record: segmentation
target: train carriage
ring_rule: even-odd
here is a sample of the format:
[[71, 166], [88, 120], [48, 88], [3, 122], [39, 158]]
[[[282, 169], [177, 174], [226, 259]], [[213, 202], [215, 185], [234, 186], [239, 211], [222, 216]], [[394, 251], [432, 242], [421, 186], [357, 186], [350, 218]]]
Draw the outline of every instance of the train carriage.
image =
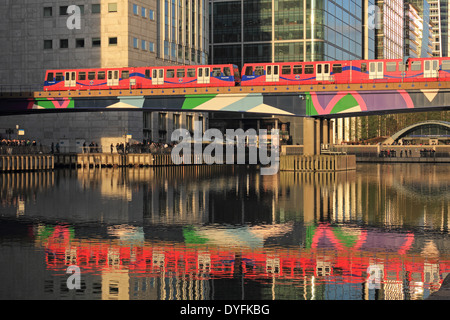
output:
[[358, 60], [315, 62], [261, 63], [245, 64], [242, 71], [242, 75], [241, 86], [283, 85], [318, 84], [328, 84], [333, 83], [340, 84], [386, 82], [445, 81], [450, 79], [450, 58], [419, 58], [415, 59], [407, 59], [406, 65], [401, 59], [393, 60]]
[[213, 65], [209, 66], [183, 66], [177, 67], [173, 66], [167, 67], [106, 68], [92, 69], [48, 70], [45, 77], [44, 88], [45, 91], [88, 90], [94, 89], [99, 90], [113, 89], [156, 88], [212, 87], [227, 86], [234, 86], [240, 82], [240, 73], [238, 67], [234, 65]]

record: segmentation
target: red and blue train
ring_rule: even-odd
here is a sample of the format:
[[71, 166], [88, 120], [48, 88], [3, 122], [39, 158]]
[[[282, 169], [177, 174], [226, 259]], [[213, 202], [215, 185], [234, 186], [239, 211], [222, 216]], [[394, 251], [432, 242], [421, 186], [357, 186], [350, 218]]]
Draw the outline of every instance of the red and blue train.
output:
[[314, 62], [255, 63], [248, 63], [243, 66], [242, 71], [235, 65], [230, 64], [216, 65], [147, 67], [47, 70], [45, 77], [44, 90], [49, 91], [81, 90], [130, 89], [209, 87], [284, 85], [319, 84], [358, 84], [378, 82], [410, 82], [433, 81], [450, 81], [450, 58], [437, 58], [424, 58], [408, 59], [405, 64], [403, 60], [358, 60]]

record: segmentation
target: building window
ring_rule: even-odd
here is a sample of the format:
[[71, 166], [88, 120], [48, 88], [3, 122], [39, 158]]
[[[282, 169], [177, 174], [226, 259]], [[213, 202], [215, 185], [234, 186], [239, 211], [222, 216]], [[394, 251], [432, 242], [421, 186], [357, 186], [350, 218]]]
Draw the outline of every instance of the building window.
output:
[[187, 115], [186, 118], [186, 128], [192, 135], [193, 131], [193, 116], [191, 115]]
[[149, 15], [148, 13], [149, 19], [154, 20], [154, 11], [149, 9]]
[[144, 19], [146, 16], [146, 10], [143, 6], [141, 9], [141, 15]]
[[91, 11], [93, 14], [97, 14], [101, 13], [101, 5], [99, 4], [92, 4]]
[[138, 15], [138, 6], [135, 4], [133, 4], [133, 13], [136, 15]]
[[138, 47], [138, 39], [137, 38], [133, 38], [133, 47], [136, 49], [138, 49], [139, 45]]
[[52, 15], [52, 7], [44, 7], [44, 17], [51, 17]]
[[101, 45], [101, 39], [99, 38], [92, 38], [92, 47], [100, 47]]
[[175, 130], [181, 128], [181, 118], [180, 114], [173, 114], [173, 129]]
[[68, 7], [69, 6], [60, 6], [59, 9], [59, 13], [61, 16], [68, 15], [67, 11]]
[[117, 46], [118, 42], [118, 41], [117, 37], [110, 37], [109, 40], [109, 46]]
[[108, 6], [108, 12], [117, 12], [117, 3], [109, 3]]
[[76, 39], [76, 48], [84, 48], [85, 46], [85, 40], [80, 38], [81, 39]]
[[145, 40], [141, 40], [141, 48], [142, 50], [146, 50], [146, 41]]
[[52, 47], [53, 41], [51, 40], [44, 40], [44, 49], [52, 49]]
[[69, 44], [68, 39], [60, 39], [60, 47], [61, 49], [68, 48], [69, 46]]
[[149, 42], [149, 51], [154, 52], [155, 51], [154, 48], [154, 43], [153, 42]]

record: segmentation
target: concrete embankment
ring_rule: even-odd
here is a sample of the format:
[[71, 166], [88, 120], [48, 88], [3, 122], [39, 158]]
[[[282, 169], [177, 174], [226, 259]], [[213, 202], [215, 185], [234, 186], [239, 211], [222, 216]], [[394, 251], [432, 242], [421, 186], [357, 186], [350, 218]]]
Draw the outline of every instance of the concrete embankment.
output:
[[314, 155], [310, 156], [302, 155], [280, 155], [280, 171], [287, 171], [310, 172], [312, 171], [317, 172], [326, 172], [339, 171], [356, 170], [356, 157], [353, 155]]

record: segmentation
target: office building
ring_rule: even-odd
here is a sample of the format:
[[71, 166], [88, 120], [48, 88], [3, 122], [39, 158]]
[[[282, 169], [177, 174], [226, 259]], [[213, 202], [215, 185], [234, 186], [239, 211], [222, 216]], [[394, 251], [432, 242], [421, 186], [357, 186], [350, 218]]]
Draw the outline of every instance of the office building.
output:
[[210, 0], [211, 15], [210, 20], [210, 63], [233, 63], [240, 66], [247, 62], [315, 61], [326, 60], [344, 60], [370, 58], [375, 57], [374, 36], [374, 31], [367, 29], [368, 7], [373, 1], [362, 1], [350, 0], [346, 1], [306, 0], [246, 0], [228, 1]]
[[401, 59], [403, 55], [403, 27], [403, 15], [404, 13], [403, 0], [377, 0], [377, 4], [379, 11], [380, 24], [376, 29], [376, 59]]
[[[0, 22], [0, 40], [4, 48], [0, 52], [0, 85], [4, 91], [42, 90], [46, 69], [147, 66], [197, 64], [207, 62], [209, 46], [208, 39], [208, 2], [204, 0], [79, 0], [75, 1], [61, 0], [32, 1], [17, 0], [0, 2], [0, 12], [4, 13]], [[77, 113], [53, 115], [56, 120], [52, 122], [51, 115], [45, 115], [45, 120], [52, 128], [38, 128], [37, 124], [43, 121], [15, 117], [13, 121], [24, 123], [28, 133], [45, 144], [55, 143], [60, 139], [70, 139], [73, 146], [75, 139], [97, 140], [109, 148], [109, 142], [121, 141], [124, 134], [130, 134], [138, 141], [145, 139], [165, 143], [170, 142], [172, 124], [184, 126], [189, 122], [188, 116], [198, 120], [200, 116], [207, 121], [207, 115], [191, 113], [180, 113], [176, 122], [173, 118], [173, 113], [118, 112], [114, 111], [114, 116], [106, 111], [103, 115], [91, 113]], [[90, 123], [90, 129], [77, 130], [71, 123]], [[0, 134], [8, 126], [11, 119], [0, 119]], [[110, 139], [106, 141], [102, 134], [107, 131]], [[57, 127], [59, 123], [66, 123], [70, 127]], [[104, 123], [110, 123], [107, 129], [101, 127]]]
[[404, 39], [405, 43], [404, 48], [404, 58], [418, 58], [433, 57], [433, 23], [430, 18], [430, 6], [427, 0], [409, 0], [404, 2]]

